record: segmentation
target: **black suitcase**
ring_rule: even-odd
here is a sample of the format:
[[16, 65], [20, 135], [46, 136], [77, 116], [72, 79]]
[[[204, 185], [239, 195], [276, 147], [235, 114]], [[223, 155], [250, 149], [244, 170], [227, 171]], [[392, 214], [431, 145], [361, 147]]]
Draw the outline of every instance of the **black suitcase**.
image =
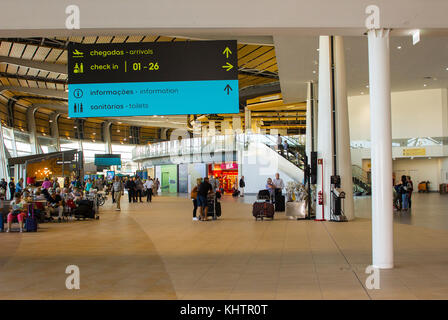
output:
[[270, 194], [269, 190], [263, 189], [264, 190], [259, 190], [257, 197], [257, 200], [270, 200]]
[[275, 211], [278, 212], [284, 212], [285, 210], [285, 196], [280, 194], [277, 194], [275, 197]]
[[78, 206], [74, 211], [74, 213], [75, 217], [80, 218], [89, 218], [94, 219], [95, 217], [94, 202], [90, 200], [82, 200], [78, 202]]

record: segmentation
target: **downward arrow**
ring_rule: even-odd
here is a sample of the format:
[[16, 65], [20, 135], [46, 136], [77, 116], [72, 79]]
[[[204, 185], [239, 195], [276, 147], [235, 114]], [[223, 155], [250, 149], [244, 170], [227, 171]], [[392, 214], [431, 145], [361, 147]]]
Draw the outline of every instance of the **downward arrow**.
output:
[[227, 95], [229, 95], [229, 92], [232, 91], [233, 91], [229, 84], [227, 84], [224, 90], [225, 91], [227, 91]]

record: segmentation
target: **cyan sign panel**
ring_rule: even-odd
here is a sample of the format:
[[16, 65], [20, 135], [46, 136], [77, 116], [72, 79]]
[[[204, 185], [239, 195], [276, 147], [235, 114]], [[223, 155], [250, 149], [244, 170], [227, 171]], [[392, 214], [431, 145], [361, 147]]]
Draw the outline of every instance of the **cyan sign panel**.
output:
[[71, 44], [68, 49], [69, 57], [68, 63], [69, 73], [69, 117], [99, 117], [161, 115], [232, 113], [239, 113], [237, 49], [236, 41], [192, 41], [186, 42], [137, 43], [111, 44]]

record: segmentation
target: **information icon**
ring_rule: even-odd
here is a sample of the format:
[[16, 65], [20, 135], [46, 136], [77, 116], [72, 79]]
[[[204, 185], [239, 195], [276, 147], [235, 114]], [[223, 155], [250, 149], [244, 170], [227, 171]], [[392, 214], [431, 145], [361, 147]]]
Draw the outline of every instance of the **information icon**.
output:
[[75, 89], [73, 95], [74, 93], [74, 97], [77, 98], [81, 98], [83, 95], [83, 91], [80, 89]]

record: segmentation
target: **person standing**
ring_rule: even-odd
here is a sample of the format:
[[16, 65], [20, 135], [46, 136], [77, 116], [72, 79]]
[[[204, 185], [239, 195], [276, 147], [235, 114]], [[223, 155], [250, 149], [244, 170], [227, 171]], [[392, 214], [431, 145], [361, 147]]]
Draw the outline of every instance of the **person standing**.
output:
[[140, 202], [144, 202], [142, 200], [143, 185], [142, 181], [141, 181], [140, 177], [137, 177], [135, 181], [135, 187], [136, 193], [135, 198], [137, 203], [139, 199]]
[[277, 141], [278, 150], [282, 156], [284, 155], [283, 148], [282, 138], [280, 134], [278, 134]]
[[90, 179], [88, 179], [86, 183], [85, 190], [87, 194], [89, 193], [91, 188], [92, 188], [92, 183]]
[[4, 178], [2, 178], [0, 184], [0, 191], [2, 192], [0, 192], [3, 196], [6, 201], [7, 186], [8, 187], [7, 183]]
[[409, 185], [407, 181], [407, 178], [404, 174], [401, 178], [402, 183], [401, 187], [402, 205], [402, 210], [407, 211], [409, 207], [409, 203], [408, 188]]
[[121, 180], [118, 176], [115, 176], [114, 181], [112, 185], [112, 188], [114, 196], [114, 200], [117, 206], [116, 209], [116, 211], [121, 211], [121, 208], [120, 203], [121, 197], [124, 193], [124, 186], [122, 181]]
[[9, 186], [10, 195], [11, 199], [9, 200], [13, 201], [14, 200], [15, 188], [15, 184], [14, 179], [12, 176], [10, 180], [8, 187]]
[[158, 195], [159, 185], [160, 187], [160, 182], [158, 178], [156, 178], [154, 182], [154, 190], [153, 195], [156, 196]]
[[240, 197], [244, 197], [244, 193], [245, 183], [244, 176], [241, 176], [239, 183], [240, 193], [241, 191]]
[[209, 182], [209, 178], [205, 177], [203, 182], [199, 185], [198, 190], [197, 200], [197, 204], [200, 208], [201, 221], [207, 221], [208, 209], [207, 197], [209, 193], [214, 193], [213, 188], [211, 184]]
[[282, 179], [280, 177], [279, 173], [277, 173], [275, 174], [275, 178], [273, 181], [273, 185], [275, 186], [274, 201], [279, 201], [281, 195], [284, 187], [284, 183]]
[[23, 190], [23, 178], [20, 178], [16, 185], [15, 190], [16, 193], [20, 193], [21, 194]]
[[195, 187], [192, 189], [191, 193], [191, 197], [193, 204], [193, 221], [198, 221], [197, 214], [198, 202], [197, 197], [198, 199], [198, 191], [199, 187], [202, 182], [202, 180], [203, 179], [199, 178], [195, 181], [197, 182]]
[[127, 181], [125, 186], [128, 191], [128, 195], [129, 203], [134, 202], [136, 202], [135, 195], [135, 181], [131, 178], [130, 177]]
[[283, 181], [280, 177], [279, 173], [276, 173], [275, 176], [275, 180], [274, 178], [273, 183], [275, 187], [275, 188], [283, 190], [284, 186], [284, 182]]
[[407, 189], [408, 197], [408, 201], [409, 209], [411, 209], [412, 203], [413, 184], [413, 183], [410, 176], [407, 176], [408, 190]]
[[42, 184], [42, 189], [47, 189], [47, 190], [51, 188], [52, 187], [52, 183], [50, 182], [48, 178], [45, 178], [43, 183]]
[[153, 192], [154, 182], [152, 178], [150, 177], [148, 177], [148, 178], [143, 185], [143, 186], [147, 193], [147, 202], [152, 202], [152, 198]]
[[289, 146], [287, 141], [285, 140], [283, 143], [283, 150], [284, 148], [286, 158], [288, 158], [288, 152]]

